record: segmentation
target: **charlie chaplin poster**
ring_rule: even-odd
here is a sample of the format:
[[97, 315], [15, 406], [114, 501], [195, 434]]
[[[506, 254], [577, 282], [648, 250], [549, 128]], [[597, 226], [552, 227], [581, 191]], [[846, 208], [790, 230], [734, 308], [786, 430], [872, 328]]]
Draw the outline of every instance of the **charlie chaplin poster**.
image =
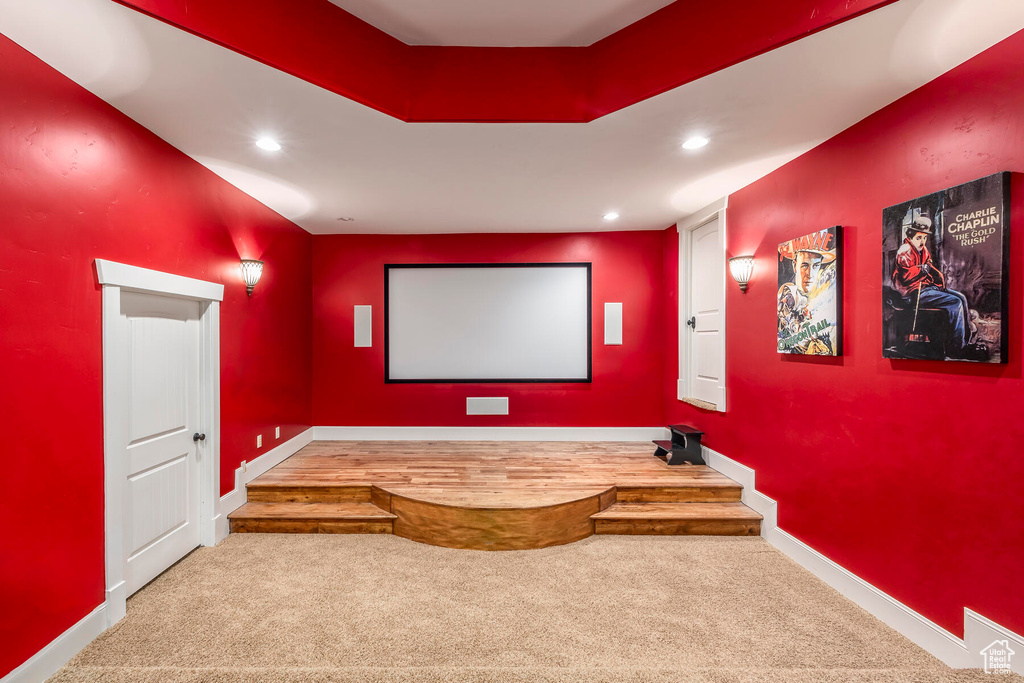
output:
[[841, 299], [839, 270], [840, 264], [840, 226], [835, 226], [786, 241], [779, 245], [777, 310], [778, 314], [777, 348], [779, 353], [834, 356], [841, 355]]
[[883, 210], [883, 357], [947, 360], [999, 363], [1007, 361], [1009, 173], [999, 173], [890, 207]]

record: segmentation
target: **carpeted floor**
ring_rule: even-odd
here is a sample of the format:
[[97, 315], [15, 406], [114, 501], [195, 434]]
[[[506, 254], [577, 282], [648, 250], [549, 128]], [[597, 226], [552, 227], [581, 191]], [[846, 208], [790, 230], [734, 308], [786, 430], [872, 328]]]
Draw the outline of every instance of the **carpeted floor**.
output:
[[[781, 683], [991, 681], [983, 672], [949, 669], [806, 572], [759, 538], [601, 536], [569, 545], [533, 551], [497, 552], [459, 551], [423, 545], [392, 536], [238, 534], [214, 548], [198, 549], [129, 600], [127, 617], [82, 652], [50, 680], [58, 682], [171, 683], [450, 681], [536, 683], [573, 681], [687, 683], [692, 681]], [[999, 681], [1024, 680], [1011, 675]]]

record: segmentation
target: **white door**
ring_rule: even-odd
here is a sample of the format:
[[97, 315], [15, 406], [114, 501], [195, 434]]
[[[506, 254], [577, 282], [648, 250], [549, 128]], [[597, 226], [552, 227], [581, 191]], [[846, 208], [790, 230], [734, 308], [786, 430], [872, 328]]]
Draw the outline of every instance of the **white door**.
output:
[[203, 443], [192, 440], [195, 433], [203, 431], [199, 423], [199, 334], [200, 302], [122, 291], [118, 334], [123, 335], [120, 346], [128, 355], [123, 360], [127, 369], [119, 419], [123, 419], [125, 487], [123, 541], [127, 595], [135, 592], [199, 544], [200, 477], [198, 460]]
[[719, 219], [717, 217], [691, 232], [690, 267], [690, 280], [688, 289], [690, 318], [687, 326], [690, 337], [689, 384], [691, 397], [720, 406], [724, 403], [724, 348], [722, 335], [724, 290], [724, 253]]

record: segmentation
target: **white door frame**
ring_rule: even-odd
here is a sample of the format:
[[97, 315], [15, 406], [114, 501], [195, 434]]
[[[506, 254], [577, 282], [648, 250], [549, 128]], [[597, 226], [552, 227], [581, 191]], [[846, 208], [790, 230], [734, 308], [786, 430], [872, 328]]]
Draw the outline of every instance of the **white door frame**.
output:
[[696, 212], [691, 217], [677, 223], [679, 242], [678, 295], [679, 316], [678, 321], [678, 342], [679, 364], [677, 386], [677, 399], [681, 401], [693, 401], [689, 378], [689, 373], [692, 351], [692, 336], [685, 322], [694, 314], [691, 310], [691, 301], [689, 289], [690, 273], [690, 262], [693, 232], [715, 219], [719, 219], [720, 240], [722, 247], [723, 272], [722, 291], [722, 317], [720, 338], [723, 349], [723, 370], [721, 388], [721, 402], [716, 404], [716, 411], [726, 412], [726, 390], [725, 367], [727, 360], [725, 352], [727, 326], [726, 321], [726, 289], [729, 278], [729, 270], [725, 263], [726, 251], [726, 212], [728, 200], [726, 196]]
[[124, 449], [128, 427], [125, 415], [116, 410], [119, 387], [123, 387], [128, 373], [126, 341], [112, 331], [117, 330], [121, 307], [121, 291], [128, 291], [193, 300], [200, 303], [200, 423], [207, 436], [200, 458], [200, 543], [213, 546], [220, 501], [218, 495], [220, 438], [219, 304], [223, 299], [224, 285], [100, 259], [95, 259], [98, 281], [102, 288], [105, 529], [105, 599], [108, 628], [125, 616], [127, 598], [124, 562], [124, 501], [127, 494]]

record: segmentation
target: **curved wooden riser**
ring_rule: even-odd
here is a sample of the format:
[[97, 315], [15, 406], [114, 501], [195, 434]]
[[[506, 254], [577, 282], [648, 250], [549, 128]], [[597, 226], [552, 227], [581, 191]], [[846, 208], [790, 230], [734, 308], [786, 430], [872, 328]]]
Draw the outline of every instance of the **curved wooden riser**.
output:
[[392, 495], [391, 510], [395, 516], [393, 534], [427, 544], [460, 549], [493, 550], [513, 550], [534, 549], [574, 542], [594, 534], [594, 523], [590, 517], [601, 510], [600, 495], [566, 503], [536, 508], [512, 509], [485, 509], [449, 506], [414, 500]]

